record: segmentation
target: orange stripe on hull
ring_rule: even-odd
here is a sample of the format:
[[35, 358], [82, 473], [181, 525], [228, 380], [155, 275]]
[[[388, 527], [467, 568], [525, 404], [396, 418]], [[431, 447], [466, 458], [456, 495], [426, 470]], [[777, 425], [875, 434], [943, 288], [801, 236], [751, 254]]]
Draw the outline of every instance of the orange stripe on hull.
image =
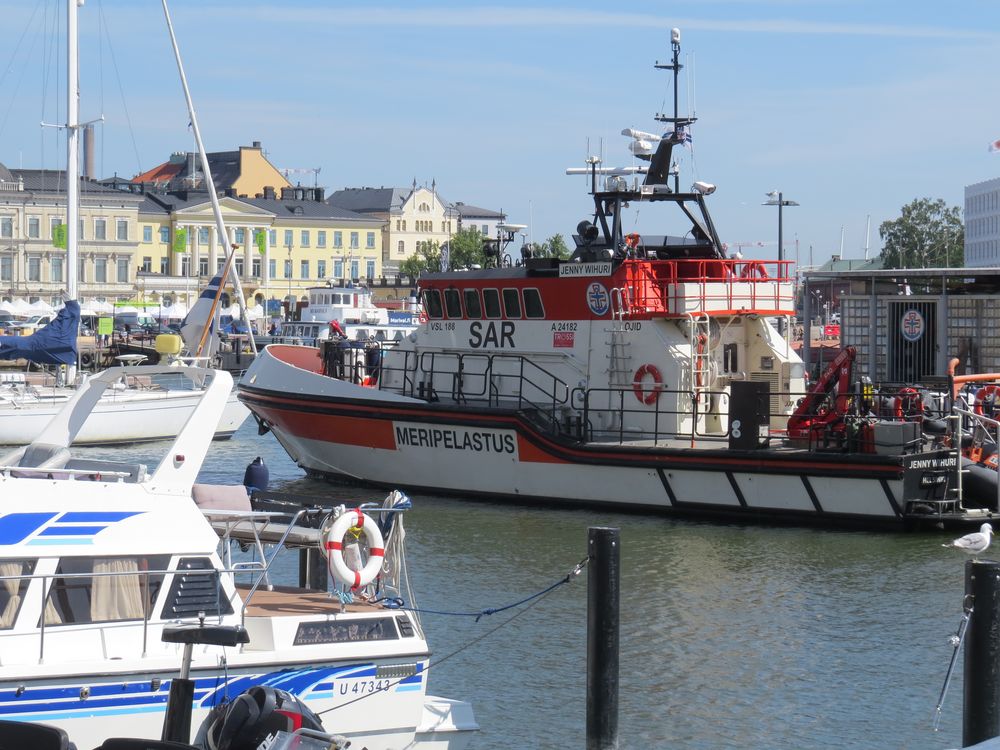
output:
[[565, 464], [570, 462], [560, 458], [556, 457], [540, 448], [520, 434], [517, 435], [518, 453], [518, 457], [521, 462], [528, 462], [558, 464]]
[[389, 450], [397, 450], [392, 421], [354, 417], [267, 409], [267, 419], [283, 431], [301, 438]]

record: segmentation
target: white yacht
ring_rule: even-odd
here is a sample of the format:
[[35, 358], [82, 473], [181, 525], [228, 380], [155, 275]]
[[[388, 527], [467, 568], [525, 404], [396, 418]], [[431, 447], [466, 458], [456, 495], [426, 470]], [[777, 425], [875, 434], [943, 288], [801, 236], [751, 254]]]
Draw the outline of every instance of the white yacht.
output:
[[[171, 680], [178, 676], [183, 646], [160, 641], [165, 624], [203, 621], [247, 628], [250, 643], [233, 647], [197, 646], [189, 675], [195, 682], [192, 726], [195, 731], [213, 707], [234, 698], [251, 685], [265, 684], [297, 695], [322, 717], [325, 728], [370, 749], [462, 747], [477, 727], [469, 704], [426, 695], [430, 650], [415, 614], [375, 604], [375, 593], [392, 598], [406, 593], [404, 582], [395, 578], [403, 551], [399, 513], [335, 509], [282, 513], [254, 511], [243, 487], [211, 491], [194, 483], [233, 385], [230, 375], [220, 370], [158, 367], [135, 367], [136, 376], [154, 378], [168, 374], [188, 378], [201, 399], [157, 466], [72, 457], [69, 447], [95, 404], [119, 376], [111, 370], [88, 379], [34, 443], [0, 456], [0, 659], [0, 711], [5, 719], [46, 723], [65, 729], [79, 748], [94, 748], [109, 736], [160, 737]], [[332, 579], [342, 581], [339, 594], [274, 584], [272, 563], [286, 544], [327, 548]], [[345, 530], [365, 525], [359, 545], [341, 544]], [[228, 553], [239, 542], [256, 552], [252, 561]]]

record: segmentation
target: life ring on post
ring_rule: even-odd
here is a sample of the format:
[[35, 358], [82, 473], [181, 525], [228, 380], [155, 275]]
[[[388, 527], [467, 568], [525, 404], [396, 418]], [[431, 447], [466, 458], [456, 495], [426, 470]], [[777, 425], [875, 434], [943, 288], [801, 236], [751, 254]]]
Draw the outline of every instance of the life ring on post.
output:
[[[376, 523], [357, 508], [344, 513], [330, 526], [328, 531], [324, 529], [322, 537], [323, 548], [326, 553], [331, 572], [337, 580], [355, 590], [373, 581], [380, 572], [384, 558], [384, 543], [382, 535]], [[368, 545], [368, 561], [360, 571], [352, 570], [345, 561], [343, 539], [346, 533], [353, 528], [358, 528], [364, 535]]]
[[[996, 418], [992, 416], [1000, 409], [1000, 403], [998, 403], [998, 395], [1000, 395], [1000, 385], [993, 384], [989, 384], [977, 390], [975, 396], [974, 412], [979, 415]], [[990, 414], [987, 414], [983, 406], [983, 402], [990, 402]]]
[[744, 266], [740, 275], [740, 279], [753, 279], [768, 280], [769, 277], [763, 261], [746, 261]]
[[[633, 390], [637, 399], [642, 403], [646, 405], [652, 405], [658, 400], [662, 387], [663, 380], [660, 372], [655, 365], [647, 363], [640, 366], [636, 371], [633, 380]], [[652, 389], [648, 390], [644, 389], [644, 383], [646, 376], [651, 376], [653, 381]]]

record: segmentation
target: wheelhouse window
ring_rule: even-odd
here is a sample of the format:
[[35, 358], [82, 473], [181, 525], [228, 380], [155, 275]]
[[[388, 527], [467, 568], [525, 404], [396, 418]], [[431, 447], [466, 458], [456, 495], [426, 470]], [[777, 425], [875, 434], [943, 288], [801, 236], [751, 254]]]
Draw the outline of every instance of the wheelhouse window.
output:
[[32, 575], [35, 562], [31, 560], [7, 560], [0, 563], [0, 629], [10, 629], [14, 625], [30, 579], [22, 577]]
[[545, 317], [541, 296], [537, 288], [525, 288], [523, 292], [524, 309], [525, 317], [531, 319], [540, 319]]
[[486, 317], [492, 319], [498, 319], [502, 317], [499, 292], [497, 289], [483, 289], [483, 299]]
[[517, 319], [522, 317], [521, 312], [520, 294], [517, 289], [503, 289], [503, 299], [505, 315], [508, 319]]
[[46, 626], [143, 619], [150, 615], [163, 581], [163, 571], [170, 560], [167, 555], [154, 556], [98, 558], [68, 558], [61, 560], [48, 592], [44, 614]]
[[448, 318], [462, 318], [461, 298], [458, 289], [450, 288], [445, 290], [444, 299], [445, 297], [445, 305]]
[[443, 311], [440, 292], [435, 289], [427, 289], [423, 291], [423, 300], [424, 308], [428, 317], [438, 319], [443, 318]]
[[482, 319], [482, 307], [478, 291], [474, 289], [466, 289], [464, 292], [466, 315], [469, 319]]

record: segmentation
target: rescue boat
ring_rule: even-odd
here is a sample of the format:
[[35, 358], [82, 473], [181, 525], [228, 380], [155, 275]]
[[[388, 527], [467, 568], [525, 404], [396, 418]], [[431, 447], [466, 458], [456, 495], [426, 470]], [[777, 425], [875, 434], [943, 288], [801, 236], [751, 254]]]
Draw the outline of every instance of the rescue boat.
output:
[[[659, 117], [673, 125], [646, 157], [648, 166], [609, 170], [589, 161], [593, 214], [578, 225], [570, 259], [532, 257], [528, 250], [514, 263], [501, 250], [487, 268], [424, 274], [418, 284], [426, 321], [395, 346], [383, 346], [380, 361], [344, 360], [343, 349], [268, 345], [243, 378], [238, 392], [264, 432], [271, 431], [297, 464], [312, 474], [410, 490], [531, 503], [591, 504], [686, 515], [869, 526], [981, 523], [997, 514], [997, 497], [970, 497], [960, 491], [959, 450], [902, 413], [872, 411], [870, 387], [853, 379], [850, 355], [845, 355], [807, 392], [804, 365], [787, 338], [795, 308], [790, 263], [728, 256], [706, 205], [714, 186], [701, 182], [682, 192], [671, 169], [673, 148], [684, 143], [689, 119]], [[664, 235], [641, 231], [631, 218], [639, 207], [644, 221], [660, 209], [675, 221]], [[633, 139], [650, 135], [626, 129]]]

